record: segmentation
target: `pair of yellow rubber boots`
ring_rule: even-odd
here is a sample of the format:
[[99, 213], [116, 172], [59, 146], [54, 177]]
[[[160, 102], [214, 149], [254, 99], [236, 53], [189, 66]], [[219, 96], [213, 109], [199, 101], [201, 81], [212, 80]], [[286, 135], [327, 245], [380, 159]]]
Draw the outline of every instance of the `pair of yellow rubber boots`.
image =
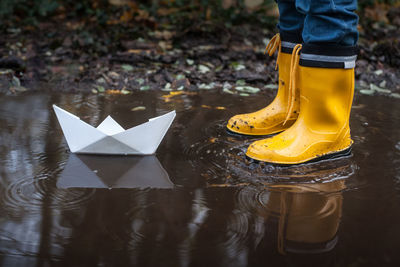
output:
[[260, 110], [252, 113], [236, 115], [230, 119], [227, 125], [228, 130], [237, 134], [250, 135], [269, 135], [282, 132], [274, 136], [253, 142], [247, 149], [246, 156], [259, 161], [285, 165], [302, 163], [349, 153], [352, 142], [350, 135], [349, 119], [354, 93], [354, 68], [333, 68], [307, 67], [299, 65], [300, 51], [302, 46], [299, 44], [294, 47], [292, 54], [282, 53], [278, 34], [267, 47], [270, 56], [279, 48], [277, 63], [279, 67], [279, 86], [277, 95], [271, 104]]

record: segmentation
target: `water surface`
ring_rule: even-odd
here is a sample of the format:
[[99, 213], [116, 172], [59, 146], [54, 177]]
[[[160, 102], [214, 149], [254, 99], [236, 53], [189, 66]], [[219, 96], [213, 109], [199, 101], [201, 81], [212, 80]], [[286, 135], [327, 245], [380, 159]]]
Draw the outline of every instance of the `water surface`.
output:
[[[384, 97], [356, 96], [351, 119], [352, 136], [355, 142], [352, 157], [291, 167], [278, 167], [267, 164], [257, 164], [246, 161], [244, 154], [248, 145], [257, 138], [231, 136], [225, 132], [224, 123], [231, 115], [261, 107], [273, 99], [273, 92], [248, 97], [220, 94], [215, 92], [191, 93], [165, 97], [168, 93], [141, 92], [130, 95], [104, 95], [34, 94], [0, 98], [0, 261], [2, 266], [273, 266], [395, 266], [400, 264], [400, 114], [399, 101]], [[149, 158], [71, 155], [52, 109], [54, 103], [96, 126], [109, 114], [127, 129], [173, 109], [177, 110], [177, 118], [154, 156]], [[130, 110], [140, 106], [146, 107], [135, 111]]]

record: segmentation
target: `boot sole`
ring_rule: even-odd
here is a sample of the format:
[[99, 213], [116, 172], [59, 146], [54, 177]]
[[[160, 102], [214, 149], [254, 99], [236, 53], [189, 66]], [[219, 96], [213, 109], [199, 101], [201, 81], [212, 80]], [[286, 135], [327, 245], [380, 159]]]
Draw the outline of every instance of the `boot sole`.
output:
[[255, 138], [259, 137], [263, 138], [262, 137], [266, 138], [271, 137], [281, 132], [283, 131], [280, 131], [272, 134], [260, 135], [256, 135], [242, 134], [235, 132], [232, 131], [227, 128], [226, 129], [226, 133], [231, 136], [236, 137], [251, 137]]
[[331, 160], [341, 158], [345, 158], [351, 156], [352, 148], [350, 145], [350, 147], [344, 150], [324, 155], [325, 156], [318, 157], [305, 162], [292, 164], [287, 164], [271, 163], [253, 159], [246, 155], [246, 159], [253, 163], [268, 163], [275, 166], [282, 167], [286, 167], [300, 165], [314, 163], [327, 160]]

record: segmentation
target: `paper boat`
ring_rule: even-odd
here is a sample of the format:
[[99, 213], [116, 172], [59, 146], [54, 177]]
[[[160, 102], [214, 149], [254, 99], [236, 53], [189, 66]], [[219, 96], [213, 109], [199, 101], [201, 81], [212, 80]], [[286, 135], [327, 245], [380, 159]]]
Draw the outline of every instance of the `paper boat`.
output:
[[79, 155], [71, 154], [64, 169], [60, 175], [57, 184], [57, 188], [149, 188], [170, 189], [174, 188], [174, 184], [170, 180], [168, 174], [155, 156], [147, 156], [141, 157], [137, 156], [129, 157], [98, 156], [90, 155]]
[[95, 128], [83, 121], [78, 117], [54, 105], [53, 107], [71, 152], [74, 153], [99, 154], [130, 155], [150, 155], [154, 154], [173, 121], [176, 115], [175, 111], [170, 112], [161, 116], [153, 118], [147, 122], [132, 128], [126, 130], [122, 127], [109, 115], [97, 128]]

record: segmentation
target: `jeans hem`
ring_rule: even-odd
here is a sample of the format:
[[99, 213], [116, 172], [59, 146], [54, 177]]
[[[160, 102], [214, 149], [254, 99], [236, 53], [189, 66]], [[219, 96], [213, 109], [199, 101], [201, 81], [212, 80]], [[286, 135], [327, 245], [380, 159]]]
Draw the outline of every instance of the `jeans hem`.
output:
[[302, 30], [296, 31], [291, 32], [287, 31], [280, 30], [280, 36], [282, 41], [287, 42], [295, 43], [299, 44], [303, 42], [302, 35]]

